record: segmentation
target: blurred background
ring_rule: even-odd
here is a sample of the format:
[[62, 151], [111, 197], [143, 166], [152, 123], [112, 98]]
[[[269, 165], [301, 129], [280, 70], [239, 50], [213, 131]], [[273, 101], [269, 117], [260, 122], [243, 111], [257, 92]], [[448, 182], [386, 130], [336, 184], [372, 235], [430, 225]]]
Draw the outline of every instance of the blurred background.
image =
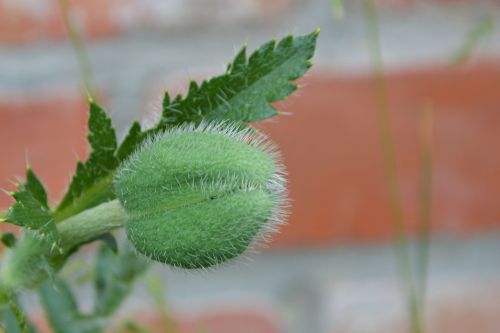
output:
[[[158, 327], [158, 333], [167, 330], [150, 291], [153, 283], [170, 318], [174, 318], [181, 332], [246, 333], [329, 333], [406, 332], [408, 319], [404, 285], [399, 277], [381, 144], [377, 124], [376, 87], [367, 39], [367, 18], [362, 1], [344, 1], [343, 7], [327, 0], [70, 0], [72, 18], [85, 38], [97, 99], [108, 108], [121, 138], [133, 118], [150, 124], [159, 110], [162, 91], [184, 92], [189, 79], [199, 80], [224, 72], [225, 66], [246, 41], [251, 51], [272, 37], [306, 33], [321, 27], [313, 69], [300, 81], [301, 89], [284, 102], [275, 105], [284, 115], [258, 125], [281, 147], [289, 172], [292, 206], [289, 222], [266, 250], [214, 271], [189, 273], [155, 265], [139, 283], [118, 318], [131, 318]], [[389, 110], [396, 143], [397, 163], [405, 224], [414, 249], [421, 214], [421, 187], [425, 182], [422, 167], [422, 143], [432, 139], [432, 189], [430, 199], [431, 243], [425, 316], [427, 332], [471, 332], [494, 333], [500, 331], [500, 55], [500, 1], [406, 0], [377, 0], [377, 6]], [[84, 159], [88, 150], [86, 139], [87, 104], [75, 55], [68, 40], [58, 0], [0, 0], [0, 188], [14, 190], [13, 182], [24, 173], [26, 159], [47, 186], [53, 203], [62, 197], [78, 159]], [[36, 321], [43, 321], [43, 314], [34, 295], [28, 295], [24, 301]], [[76, 286], [83, 308], [91, 308], [92, 296], [85, 285]], [[423, 111], [432, 110], [432, 132], [422, 139]], [[73, 259], [66, 275], [86, 265], [87, 252]], [[0, 192], [0, 208], [6, 209], [11, 202], [8, 196]]]

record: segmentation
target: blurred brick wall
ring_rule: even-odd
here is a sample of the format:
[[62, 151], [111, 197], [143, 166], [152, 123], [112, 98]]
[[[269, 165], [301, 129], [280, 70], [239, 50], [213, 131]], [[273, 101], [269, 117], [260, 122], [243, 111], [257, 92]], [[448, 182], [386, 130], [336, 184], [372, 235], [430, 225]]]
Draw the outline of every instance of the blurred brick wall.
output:
[[[373, 86], [369, 73], [340, 76], [318, 68], [304, 80], [301, 91], [277, 107], [291, 114], [261, 125], [282, 147], [290, 173], [290, 191], [294, 202], [290, 222], [276, 239], [276, 246], [308, 246], [327, 245], [345, 241], [368, 241], [389, 239], [391, 232], [374, 106]], [[391, 107], [398, 144], [398, 162], [407, 221], [410, 229], [414, 231], [418, 213], [418, 157], [417, 134], [418, 114], [426, 101], [432, 101], [436, 110], [433, 227], [440, 232], [466, 234], [472, 231], [488, 231], [500, 227], [500, 206], [496, 203], [500, 190], [497, 172], [500, 163], [489, 148], [500, 142], [496, 127], [500, 102], [496, 89], [500, 84], [499, 62], [493, 60], [461, 69], [443, 65], [412, 70], [404, 69], [388, 74]], [[9, 156], [0, 166], [0, 187], [13, 191], [13, 182], [24, 173], [25, 159], [29, 161], [47, 184], [53, 202], [62, 195], [78, 158], [85, 158], [87, 150], [85, 139], [86, 103], [77, 90], [71, 91], [56, 86], [44, 88], [40, 96], [32, 96], [30, 91], [14, 96], [0, 92], [0, 146], [3, 156]], [[15, 50], [18, 44], [65, 38], [57, 1], [0, 0], [0, 43]], [[159, 1], [146, 1], [141, 5], [136, 1], [73, 1], [72, 6], [77, 22], [91, 42], [94, 38], [113, 38], [162, 6]], [[284, 11], [296, 2], [246, 0], [233, 10], [247, 16]], [[196, 7], [197, 1], [191, 0], [175, 7], [172, 1], [167, 9], [174, 9], [181, 18], [190, 6]], [[0, 194], [0, 206], [5, 208], [11, 201], [6, 195]], [[221, 0], [214, 2], [220, 7], [228, 3]], [[219, 14], [213, 12], [212, 20], [217, 20]], [[244, 8], [254, 8], [245, 15]]]
[[[280, 145], [290, 174], [290, 190], [293, 203], [289, 225], [285, 227], [275, 241], [279, 246], [315, 245], [354, 240], [362, 241], [388, 239], [392, 233], [383, 173], [374, 99], [374, 88], [370, 76], [340, 77], [317, 70], [302, 81], [301, 91], [276, 107], [290, 114], [258, 125]], [[500, 205], [496, 202], [500, 196], [500, 159], [492, 151], [500, 142], [500, 134], [498, 130], [500, 101], [496, 87], [500, 86], [500, 68], [497, 62], [485, 62], [461, 69], [445, 66], [393, 73], [387, 76], [391, 108], [397, 143], [398, 163], [406, 217], [410, 229], [414, 231], [418, 216], [419, 151], [418, 134], [419, 113], [427, 102], [431, 101], [435, 110], [432, 225], [436, 231], [466, 234], [472, 232], [493, 230], [500, 228]], [[9, 156], [8, 163], [0, 164], [0, 187], [12, 189], [11, 181], [22, 175], [26, 157], [50, 188], [51, 198], [59, 198], [68, 182], [78, 156], [84, 158], [86, 151], [85, 136], [86, 102], [77, 92], [69, 93], [58, 91], [47, 97], [24, 100], [11, 99], [0, 101], [0, 140], [4, 156]], [[8, 199], [4, 195], [0, 201], [5, 208]]]
[[[62, 197], [65, 188], [68, 184], [77, 159], [84, 159], [87, 154], [86, 135], [87, 105], [86, 99], [76, 89], [72, 91], [62, 88], [40, 96], [22, 97], [8, 96], [0, 97], [0, 149], [3, 160], [0, 164], [0, 188], [11, 191], [15, 188], [14, 183], [23, 179], [25, 167], [28, 162], [48, 186], [51, 202]], [[0, 193], [0, 207], [5, 208], [13, 201], [4, 193]]]
[[[281, 332], [289, 325], [287, 332], [318, 332], [304, 327], [336, 327], [335, 332], [361, 332], [352, 328], [365, 321], [373, 331], [403, 332], [404, 315], [387, 319], [394, 309], [403, 312], [393, 271], [383, 265], [391, 259], [379, 260], [379, 247], [368, 247], [362, 254], [360, 244], [386, 242], [392, 234], [374, 105], [374, 86], [367, 69], [339, 74], [327, 66], [339, 60], [338, 53], [332, 57], [323, 38], [333, 34], [343, 48], [342, 40], [359, 38], [359, 30], [339, 29], [339, 24], [330, 30], [323, 29], [316, 62], [321, 63], [301, 81], [302, 90], [276, 107], [289, 114], [259, 125], [282, 149], [290, 174], [290, 190], [293, 204], [289, 223], [275, 239], [275, 248], [321, 247], [354, 242], [346, 257], [340, 252], [276, 251], [273, 255], [259, 256], [256, 264], [228, 278], [224, 273], [192, 282], [184, 274], [169, 286], [168, 293], [188, 302], [197, 297], [208, 297], [195, 288], [209, 289], [238, 294], [232, 299], [209, 300], [206, 308], [196, 312], [179, 312], [178, 321], [184, 332], [194, 332], [201, 327], [216, 331], [243, 332], [242, 325], [250, 332]], [[436, 233], [468, 238], [454, 247], [449, 257], [440, 257], [439, 251], [433, 251], [431, 276], [442, 276], [443, 282], [430, 285], [429, 332], [498, 332], [498, 285], [482, 278], [478, 263], [491, 268], [494, 276], [496, 246], [477, 247], [478, 256], [461, 261], [477, 244], [465, 246], [476, 233], [488, 234], [500, 231], [500, 177], [500, 159], [494, 150], [500, 145], [499, 114], [500, 60], [479, 58], [463, 68], [449, 66], [446, 59], [428, 66], [389, 68], [387, 76], [392, 118], [397, 141], [398, 167], [408, 228], [414, 233], [418, 214], [418, 185], [419, 175], [418, 116], [426, 102], [432, 102], [435, 109], [432, 228]], [[226, 38], [209, 31], [214, 25], [247, 30], [238, 37], [260, 33], [263, 38], [295, 30], [301, 15], [309, 15], [305, 0], [214, 0], [208, 4], [202, 0], [70, 0], [73, 14], [89, 43], [113, 50], [118, 45], [102, 46], [102, 42], [129, 39], [134, 43], [146, 36], [164, 42], [160, 37], [165, 31], [177, 37], [166, 41], [180, 47], [194, 36], [193, 30], [201, 31], [204, 39], [217, 40]], [[13, 90], [0, 88], [0, 188], [14, 190], [13, 183], [22, 177], [27, 159], [48, 187], [51, 201], [55, 202], [64, 192], [78, 159], [84, 159], [88, 151], [86, 139], [87, 104], [77, 88], [77, 74], [72, 85], [47, 83], [43, 76], [35, 76], [41, 81], [26, 89], [16, 80]], [[0, 52], [28, 49], [35, 59], [40, 48], [67, 43], [57, 0], [0, 0]], [[469, 4], [499, 3], [495, 1], [437, 0], [376, 0], [378, 5], [392, 13], [411, 13], [415, 8], [438, 3], [451, 8]], [[148, 68], [138, 66], [125, 74], [144, 75], [144, 96], [155, 95], [158, 76], [153, 77]], [[405, 35], [398, 49], [388, 49], [389, 58], [395, 59], [413, 46]], [[171, 70], [161, 74], [174, 79], [177, 86], [187, 80], [184, 69], [177, 67], [181, 83]], [[354, 43], [343, 52], [354, 58], [366, 49]], [[143, 296], [131, 299], [139, 311], [128, 313], [126, 318], [142, 312]], [[11, 200], [0, 192], [0, 207], [6, 208]], [[146, 323], [158, 323], [149, 312], [141, 317]], [[358, 17], [345, 16], [346, 26], [360, 21]], [[320, 25], [318, 17], [306, 17], [309, 24]], [[149, 109], [150, 98], [144, 98], [143, 109]], [[0, 83], [9, 88], [10, 82], [5, 82], [0, 70]], [[454, 282], [456, 290], [442, 294]], [[392, 24], [384, 31], [399, 32]], [[234, 41], [228, 41], [224, 47], [234, 48]], [[217, 57], [217, 65], [229, 59]], [[176, 273], [167, 271], [165, 281]], [[385, 309], [379, 305], [389, 299], [388, 305]], [[462, 23], [472, 27], [476, 20]], [[288, 22], [279, 15], [291, 16]], [[345, 1], [346, 9], [354, 2]], [[411, 34], [410, 27], [402, 32]], [[61, 69], [55, 66], [54, 75]], [[423, 25], [418, 30], [430, 29]]]
[[[390, 238], [392, 232], [375, 106], [375, 89], [370, 75], [343, 77], [317, 69], [304, 80], [301, 91], [278, 107], [291, 115], [259, 125], [281, 146], [290, 175], [290, 190], [293, 203], [289, 225], [283, 228], [282, 235], [277, 237], [276, 245], [324, 245], [346, 241], [370, 241]], [[500, 85], [500, 64], [496, 61], [479, 63], [462, 69], [446, 65], [392, 73], [387, 75], [390, 108], [397, 147], [397, 158], [406, 222], [413, 233], [418, 220], [420, 164], [419, 129], [420, 114], [427, 103], [432, 103], [435, 115], [432, 208], [432, 225], [434, 231], [462, 235], [500, 229], [500, 206], [497, 201], [500, 196], [500, 160], [491, 148], [500, 145], [498, 126], [500, 122], [500, 100], [497, 89]]]

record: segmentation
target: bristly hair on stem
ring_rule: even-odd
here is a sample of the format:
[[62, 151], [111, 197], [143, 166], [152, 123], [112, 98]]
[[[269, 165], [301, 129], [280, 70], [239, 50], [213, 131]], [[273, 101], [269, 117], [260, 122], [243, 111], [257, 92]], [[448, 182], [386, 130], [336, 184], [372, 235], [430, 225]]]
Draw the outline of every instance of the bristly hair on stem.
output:
[[386, 182], [391, 210], [393, 227], [395, 234], [395, 249], [397, 257], [397, 262], [401, 280], [406, 293], [410, 319], [410, 328], [412, 333], [422, 333], [423, 329], [422, 320], [419, 309], [413, 276], [409, 244], [404, 222], [402, 199], [400, 191], [396, 159], [394, 136], [391, 127], [388, 99], [386, 84], [384, 77], [384, 70], [378, 30], [379, 30], [377, 12], [373, 0], [364, 0], [366, 39], [368, 49], [372, 62], [374, 79], [376, 91], [376, 106], [379, 131], [381, 140]]

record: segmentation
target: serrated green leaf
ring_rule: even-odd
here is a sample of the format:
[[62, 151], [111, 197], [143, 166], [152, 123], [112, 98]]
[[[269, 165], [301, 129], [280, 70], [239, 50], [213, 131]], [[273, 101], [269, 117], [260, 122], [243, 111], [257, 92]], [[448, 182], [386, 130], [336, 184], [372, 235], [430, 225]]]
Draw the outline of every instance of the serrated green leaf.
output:
[[40, 286], [39, 291], [40, 300], [44, 308], [49, 322], [55, 333], [101, 333], [107, 322], [105, 318], [88, 315], [82, 315], [79, 311], [76, 301], [73, 294], [66, 283], [61, 278], [55, 278], [53, 282], [47, 281]]
[[136, 120], [132, 125], [120, 146], [117, 152], [117, 157], [120, 162], [125, 160], [129, 156], [136, 150], [142, 141], [143, 134], [140, 124]]
[[31, 169], [27, 169], [26, 183], [18, 185], [18, 192], [11, 194], [17, 202], [9, 208], [5, 219], [9, 222], [27, 229], [35, 231], [35, 235], [41, 240], [45, 241], [55, 249], [59, 246], [60, 238], [51, 212], [47, 206], [47, 198], [45, 190], [43, 186]]
[[89, 132], [88, 138], [91, 148], [91, 152], [88, 159], [85, 163], [79, 162], [74, 176], [67, 192], [56, 211], [56, 220], [58, 221], [103, 202], [110, 198], [109, 193], [96, 198], [96, 194], [102, 194], [101, 191], [90, 191], [107, 179], [109, 180], [105, 187], [109, 187], [110, 181], [109, 176], [112, 171], [117, 167], [118, 163], [115, 153], [117, 146], [116, 135], [110, 119], [103, 108], [99, 106], [96, 102], [90, 100], [90, 113], [88, 123]]
[[318, 31], [308, 35], [297, 37], [289, 36], [280, 41], [276, 46], [275, 40], [267, 43], [257, 50], [247, 59], [245, 47], [239, 52], [224, 74], [204, 82], [200, 85], [191, 82], [187, 95], [183, 99], [179, 94], [172, 101], [167, 93], [164, 100], [162, 122], [167, 125], [176, 125], [187, 122], [193, 122], [198, 123], [204, 119], [211, 120], [228, 120], [246, 123], [262, 120], [277, 115], [277, 111], [269, 104], [283, 99], [296, 90], [297, 86], [289, 82], [302, 76], [311, 65], [310, 60], [314, 53]]
[[32, 193], [26, 189], [27, 188], [20, 184], [19, 191], [12, 194], [17, 203], [10, 207], [7, 213], [6, 220], [16, 225], [36, 230], [41, 230], [44, 226], [48, 226], [53, 223], [50, 211], [44, 207], [40, 202], [36, 200]]
[[35, 174], [32, 169], [28, 167], [27, 170], [26, 181], [25, 185], [26, 189], [32, 193], [34, 197], [43, 207], [48, 208], [48, 203], [47, 194], [44, 186], [39, 179]]
[[311, 65], [310, 60], [313, 55], [319, 30], [310, 34], [294, 38], [290, 36], [284, 39], [276, 46], [276, 41], [271, 41], [263, 45], [247, 59], [245, 47], [238, 53], [233, 61], [228, 65], [226, 73], [203, 82], [200, 86], [192, 80], [186, 98], [178, 94], [172, 101], [167, 91], [162, 102], [162, 116], [158, 124], [152, 129], [142, 132], [138, 123], [133, 124], [118, 151], [117, 157], [122, 161], [137, 149], [143, 141], [170, 126], [190, 122], [198, 123], [203, 120], [228, 120], [245, 123], [267, 119], [279, 113], [269, 104], [283, 99], [296, 90], [297, 86], [289, 82], [302, 76]]
[[148, 264], [144, 258], [139, 256], [131, 249], [127, 246], [117, 255], [107, 246], [101, 246], [96, 263], [96, 281], [95, 285], [96, 291], [95, 315], [107, 316], [111, 315], [119, 306], [132, 289], [133, 283], [138, 276], [144, 272]]

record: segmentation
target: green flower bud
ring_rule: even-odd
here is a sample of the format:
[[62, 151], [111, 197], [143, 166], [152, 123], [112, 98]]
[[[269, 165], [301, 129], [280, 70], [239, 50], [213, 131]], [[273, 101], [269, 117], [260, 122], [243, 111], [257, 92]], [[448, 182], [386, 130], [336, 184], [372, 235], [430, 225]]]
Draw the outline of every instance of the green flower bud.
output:
[[264, 240], [280, 224], [285, 195], [283, 169], [278, 160], [278, 154], [266, 138], [250, 129], [241, 129], [237, 125], [215, 124], [188, 125], [170, 130], [147, 143], [118, 170], [114, 181], [115, 191], [128, 216], [125, 227], [128, 238], [139, 252], [154, 260], [182, 268], [207, 268], [229, 260], [243, 253], [257, 242]]

